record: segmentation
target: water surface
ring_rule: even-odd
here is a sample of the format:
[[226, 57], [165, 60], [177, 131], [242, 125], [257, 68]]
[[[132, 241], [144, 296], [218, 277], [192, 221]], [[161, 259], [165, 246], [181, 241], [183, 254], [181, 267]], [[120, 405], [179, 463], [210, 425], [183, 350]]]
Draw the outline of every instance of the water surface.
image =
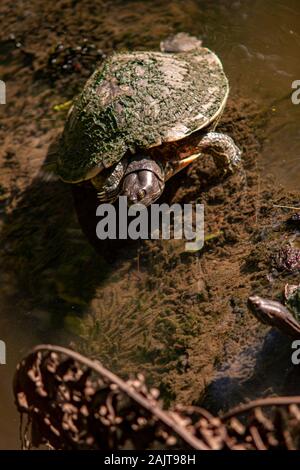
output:
[[[274, 175], [278, 182], [289, 189], [299, 189], [300, 153], [300, 106], [293, 105], [290, 98], [292, 81], [300, 78], [300, 3], [296, 0], [221, 1], [191, 1], [193, 17], [177, 25], [177, 30], [185, 31], [193, 24], [193, 33], [202, 36], [204, 44], [217, 52], [221, 58], [231, 83], [231, 93], [255, 101], [260, 109], [273, 114], [264, 131], [265, 140], [261, 157], [258, 163], [263, 175]], [[7, 365], [0, 368], [0, 448], [18, 448], [18, 420], [12, 401], [10, 384], [16, 363], [31, 345], [44, 341], [69, 341], [69, 336], [62, 327], [51, 320], [51, 312], [47, 311], [42, 298], [32, 300], [25, 287], [11, 285], [11, 280], [1, 276], [0, 297], [1, 312], [0, 321], [0, 337], [7, 342]], [[159, 8], [152, 9], [151, 2], [147, 3], [143, 5], [143, 11], [147, 8], [152, 19], [149, 25], [150, 34], [154, 15], [162, 21]], [[67, 259], [66, 265], [60, 268], [60, 279], [68, 272]], [[161, 14], [166, 15], [165, 21], [168, 22], [167, 8], [172, 8], [172, 1], [169, 7], [163, 6]], [[133, 2], [123, 1], [121, 7], [131, 9]], [[135, 9], [139, 8], [139, 2], [134, 2]], [[58, 309], [64, 309], [63, 305], [59, 305]]]

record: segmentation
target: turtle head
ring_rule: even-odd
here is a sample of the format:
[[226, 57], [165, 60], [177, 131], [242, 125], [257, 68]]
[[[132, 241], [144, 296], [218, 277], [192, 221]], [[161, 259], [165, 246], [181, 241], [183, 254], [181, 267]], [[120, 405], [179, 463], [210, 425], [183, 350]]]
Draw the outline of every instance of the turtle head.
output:
[[123, 178], [121, 194], [127, 197], [129, 206], [138, 203], [148, 206], [159, 198], [164, 189], [164, 171], [162, 165], [150, 158], [144, 157], [137, 157], [130, 161], [127, 167], [124, 178]]
[[174, 53], [178, 53], [183, 52], [183, 53], [192, 52], [198, 50], [202, 47], [202, 41], [194, 36], [192, 36], [187, 33], [182, 32], [174, 35], [170, 36], [160, 43], [160, 48], [162, 52]]

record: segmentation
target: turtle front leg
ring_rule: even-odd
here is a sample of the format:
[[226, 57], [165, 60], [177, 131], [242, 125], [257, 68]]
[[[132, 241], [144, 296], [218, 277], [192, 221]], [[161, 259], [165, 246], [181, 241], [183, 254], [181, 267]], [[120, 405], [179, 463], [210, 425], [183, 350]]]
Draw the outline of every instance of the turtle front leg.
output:
[[113, 203], [117, 198], [121, 190], [121, 185], [126, 169], [128, 165], [128, 161], [127, 157], [122, 158], [116, 165], [110, 168], [105, 171], [101, 172], [95, 177], [91, 180], [93, 185], [97, 191], [97, 196], [99, 201]]
[[197, 148], [201, 153], [211, 155], [217, 168], [224, 174], [232, 173], [241, 166], [241, 159], [242, 151], [237, 147], [232, 138], [223, 133], [213, 132], [209, 132], [203, 137], [197, 146]]

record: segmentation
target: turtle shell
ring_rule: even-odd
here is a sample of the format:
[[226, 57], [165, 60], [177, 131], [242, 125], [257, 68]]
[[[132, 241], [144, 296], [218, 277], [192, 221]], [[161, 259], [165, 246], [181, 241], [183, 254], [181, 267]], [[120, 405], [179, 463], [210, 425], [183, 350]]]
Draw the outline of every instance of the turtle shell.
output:
[[70, 111], [60, 143], [58, 162], [58, 173], [63, 180], [70, 182], [77, 182], [89, 178], [95, 167], [106, 168], [116, 163], [129, 151], [133, 154], [139, 149], [145, 149], [181, 139], [208, 125], [217, 118], [224, 108], [229, 90], [228, 82], [218, 57], [207, 48], [201, 48], [195, 51], [186, 53], [139, 52], [114, 53], [94, 73], [87, 82], [82, 92], [75, 101]]

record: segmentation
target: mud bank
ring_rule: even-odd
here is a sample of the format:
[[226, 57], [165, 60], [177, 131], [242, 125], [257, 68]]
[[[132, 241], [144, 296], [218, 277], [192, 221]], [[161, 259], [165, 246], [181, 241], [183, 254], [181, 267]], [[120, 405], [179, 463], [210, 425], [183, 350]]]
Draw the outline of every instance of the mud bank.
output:
[[[299, 194], [286, 192], [259, 174], [257, 163], [264, 140], [264, 125], [270, 114], [236, 95], [231, 97], [219, 128], [233, 137], [243, 150], [245, 172], [220, 182], [210, 162], [198, 162], [171, 180], [163, 197], [164, 202], [205, 203], [207, 243], [198, 254], [186, 253], [181, 242], [146, 241], [128, 244], [100, 244], [94, 237], [95, 194], [86, 188], [72, 191], [54, 177], [48, 178], [41, 169], [50, 145], [62, 128], [65, 117], [64, 107], [55, 108], [73, 97], [97, 63], [114, 48], [155, 48], [161, 39], [171, 32], [183, 29], [199, 33], [193, 20], [194, 2], [175, 2], [163, 8], [160, 1], [154, 3], [144, 16], [145, 3], [127, 2], [126, 8], [119, 2], [98, 2], [92, 7], [88, 1], [57, 2], [52, 5], [26, 1], [20, 6], [3, 1], [0, 10], [7, 17], [0, 36], [0, 48], [6, 58], [1, 65], [1, 76], [9, 82], [7, 105], [1, 109], [0, 148], [1, 182], [1, 272], [0, 303], [7, 330], [23, 330], [34, 343], [33, 331], [38, 331], [41, 339], [75, 345], [124, 377], [143, 370], [151, 383], [160, 388], [167, 405], [177, 400], [183, 403], [205, 403], [213, 409], [223, 409], [245, 398], [264, 394], [267, 389], [276, 392], [298, 389], [297, 379], [290, 380], [292, 370], [288, 367], [289, 341], [279, 335], [268, 334], [268, 329], [259, 324], [247, 311], [246, 300], [250, 293], [274, 297], [280, 292], [284, 282], [295, 282], [298, 276], [276, 271], [271, 262], [272, 252], [285, 236], [284, 220], [290, 212], [274, 205], [298, 205]], [[57, 66], [51, 61], [59, 43], [63, 43]], [[74, 48], [88, 46], [88, 54], [76, 55]], [[139, 4], [138, 16], [130, 6]], [[20, 339], [17, 356], [25, 344]]]

